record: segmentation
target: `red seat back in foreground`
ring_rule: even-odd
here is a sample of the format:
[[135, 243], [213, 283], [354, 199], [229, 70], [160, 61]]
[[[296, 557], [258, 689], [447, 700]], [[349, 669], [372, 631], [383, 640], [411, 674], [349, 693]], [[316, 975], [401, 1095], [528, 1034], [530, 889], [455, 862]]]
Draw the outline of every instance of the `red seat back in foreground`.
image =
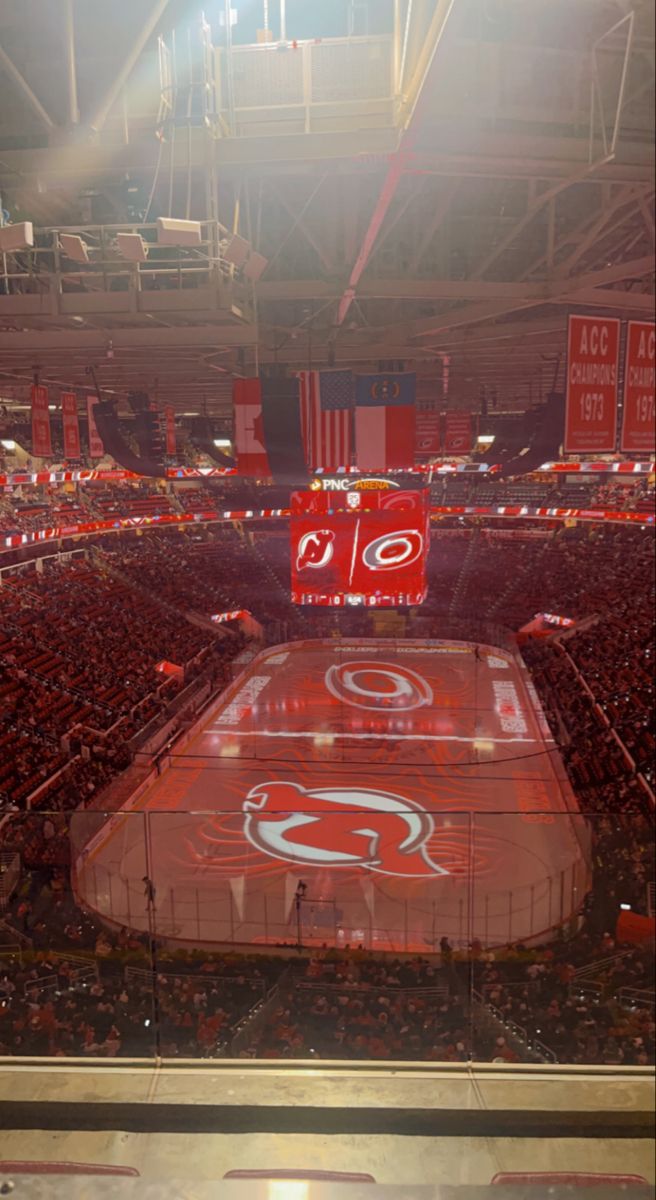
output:
[[103, 1164], [47, 1161], [11, 1160], [0, 1160], [0, 1174], [4, 1175], [21, 1174], [42, 1174], [100, 1176], [125, 1176], [138, 1177], [141, 1173], [133, 1167]]
[[647, 1185], [647, 1181], [643, 1176], [632, 1174], [620, 1174], [565, 1172], [561, 1173], [545, 1172], [532, 1172], [524, 1173], [502, 1172], [495, 1175], [491, 1181], [492, 1185], [571, 1185], [585, 1187], [612, 1185]]
[[226, 1180], [259, 1180], [263, 1181], [288, 1180], [298, 1180], [318, 1182], [361, 1183], [366, 1182], [376, 1183], [374, 1177], [367, 1173], [293, 1169], [251, 1170], [247, 1169], [241, 1170], [236, 1169], [228, 1172], [222, 1177]]

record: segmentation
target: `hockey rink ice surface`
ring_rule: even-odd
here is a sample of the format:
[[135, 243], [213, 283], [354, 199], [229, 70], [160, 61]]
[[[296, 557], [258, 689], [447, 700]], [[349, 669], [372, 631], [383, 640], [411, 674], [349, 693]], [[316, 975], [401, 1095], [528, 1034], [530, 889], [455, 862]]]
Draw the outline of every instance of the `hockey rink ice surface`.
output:
[[[102, 824], [98, 814], [75, 814], [75, 884], [80, 900], [114, 922], [144, 931], [152, 921], [158, 936], [187, 943], [237, 942], [363, 945], [381, 950], [432, 950], [446, 934], [459, 947], [478, 937], [486, 946], [539, 936], [567, 919], [583, 898], [589, 878], [587, 831], [529, 676], [518, 654], [494, 646], [449, 640], [365, 640], [296, 642], [266, 650], [253, 659], [142, 795]], [[149, 914], [144, 876], [153, 882], [155, 901]]]

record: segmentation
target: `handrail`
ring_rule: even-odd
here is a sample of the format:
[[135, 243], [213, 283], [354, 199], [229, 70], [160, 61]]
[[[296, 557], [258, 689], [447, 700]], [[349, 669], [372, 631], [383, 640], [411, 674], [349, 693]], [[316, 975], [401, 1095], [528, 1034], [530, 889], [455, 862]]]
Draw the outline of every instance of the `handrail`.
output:
[[634, 952], [634, 948], [621, 951], [602, 959], [597, 960], [582, 967], [577, 969], [573, 977], [573, 981], [592, 979], [598, 973], [604, 974], [606, 968], [619, 962]]
[[623, 987], [618, 991], [616, 996], [617, 1000], [620, 1005], [626, 1004], [630, 1007], [638, 1007], [649, 1008], [653, 1011], [656, 1007], [656, 990], [651, 989], [628, 987]]

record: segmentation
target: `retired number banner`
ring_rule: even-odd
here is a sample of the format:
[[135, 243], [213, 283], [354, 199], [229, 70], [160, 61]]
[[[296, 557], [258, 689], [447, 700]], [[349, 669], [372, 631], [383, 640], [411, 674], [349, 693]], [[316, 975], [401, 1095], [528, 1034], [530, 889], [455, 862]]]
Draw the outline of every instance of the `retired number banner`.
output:
[[167, 406], [165, 409], [165, 447], [167, 456], [175, 456], [176, 452], [175, 412], [174, 406]]
[[656, 326], [652, 322], [629, 321], [627, 331], [624, 378], [624, 399], [621, 444], [622, 451], [630, 453], [653, 453], [656, 449], [655, 388], [655, 360]]
[[440, 431], [440, 413], [434, 412], [417, 410], [415, 418], [415, 457], [428, 456], [439, 454], [441, 446]]
[[611, 452], [615, 450], [618, 400], [619, 319], [591, 316], [571, 315], [569, 319], [567, 365], [567, 387], [564, 450], [569, 453], [590, 453]]
[[52, 453], [51, 433], [48, 401], [48, 391], [45, 386], [33, 385], [31, 392], [32, 451], [34, 457], [49, 457]]
[[80, 437], [76, 393], [62, 392], [61, 397], [62, 421], [64, 455], [65, 459], [79, 459], [81, 455]]
[[472, 418], [470, 412], [447, 411], [445, 419], [445, 438], [444, 449], [446, 454], [459, 455], [469, 454], [472, 449]]
[[89, 449], [89, 454], [91, 458], [101, 458], [104, 454], [104, 446], [96, 425], [94, 415], [94, 408], [99, 402], [97, 397], [90, 395], [87, 398], [88, 431]]

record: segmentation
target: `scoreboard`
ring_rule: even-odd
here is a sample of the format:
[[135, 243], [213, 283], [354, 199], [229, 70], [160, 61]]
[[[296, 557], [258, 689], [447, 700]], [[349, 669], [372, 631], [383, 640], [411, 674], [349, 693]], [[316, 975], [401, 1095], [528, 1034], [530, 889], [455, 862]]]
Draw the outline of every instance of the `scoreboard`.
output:
[[335, 492], [323, 490], [293, 492], [291, 498], [291, 598], [294, 603], [335, 607], [360, 606], [370, 608], [420, 605], [426, 597], [426, 561], [429, 544], [429, 490], [384, 490], [378, 487], [359, 488], [355, 486]]

